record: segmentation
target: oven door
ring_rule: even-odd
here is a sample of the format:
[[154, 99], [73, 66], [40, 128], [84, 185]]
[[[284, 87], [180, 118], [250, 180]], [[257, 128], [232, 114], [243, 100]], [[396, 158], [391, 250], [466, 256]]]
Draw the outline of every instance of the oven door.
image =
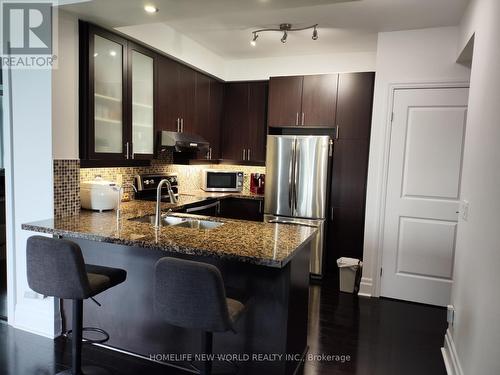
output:
[[239, 172], [218, 171], [206, 170], [203, 174], [203, 190], [211, 192], [238, 192], [242, 191], [243, 186], [242, 181], [242, 176], [239, 176]]

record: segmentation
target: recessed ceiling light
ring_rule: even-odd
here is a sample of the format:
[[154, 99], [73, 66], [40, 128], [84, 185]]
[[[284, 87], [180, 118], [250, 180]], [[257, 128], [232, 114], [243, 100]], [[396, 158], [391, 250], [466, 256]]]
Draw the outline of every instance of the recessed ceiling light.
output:
[[97, 51], [95, 54], [94, 52], [94, 57], [97, 57], [98, 55]]
[[146, 5], [145, 7], [144, 5], [144, 10], [148, 13], [152, 14], [158, 12], [158, 8], [154, 7], [156, 6], [150, 5]]
[[116, 51], [112, 50], [109, 52], [110, 56], [115, 57], [117, 55]]

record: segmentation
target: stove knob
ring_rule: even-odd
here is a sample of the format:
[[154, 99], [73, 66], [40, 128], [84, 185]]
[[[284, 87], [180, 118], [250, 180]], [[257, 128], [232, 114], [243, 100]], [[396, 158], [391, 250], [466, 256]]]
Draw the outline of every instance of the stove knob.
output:
[[147, 185], [149, 185], [149, 180], [144, 180], [144, 184]]
[[149, 181], [150, 184], [154, 184], [154, 180], [152, 179], [150, 180]]

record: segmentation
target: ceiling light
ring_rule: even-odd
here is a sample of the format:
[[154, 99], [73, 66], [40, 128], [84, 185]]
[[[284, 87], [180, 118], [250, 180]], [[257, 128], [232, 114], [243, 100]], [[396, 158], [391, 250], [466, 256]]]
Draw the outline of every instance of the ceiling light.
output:
[[293, 28], [291, 24], [287, 23], [283, 23], [279, 25], [279, 28], [268, 28], [256, 30], [252, 31], [253, 37], [251, 43], [252, 47], [256, 45], [256, 40], [258, 36], [258, 33], [272, 31], [284, 32], [281, 40], [282, 43], [286, 43], [287, 38], [289, 32], [301, 31], [309, 29], [313, 29], [313, 33], [312, 37], [313, 41], [318, 39], [318, 33], [317, 28], [318, 24], [316, 24], [309, 26], [298, 28]]
[[312, 36], [312, 40], [316, 40], [318, 39], [318, 35], [317, 28], [315, 25]]
[[148, 13], [152, 14], [158, 12], [158, 8], [154, 7], [156, 6], [150, 5], [145, 5], [144, 8], [144, 10]]
[[110, 56], [115, 57], [117, 55], [116, 51], [112, 50], [109, 52]]
[[256, 44], [257, 37], [258, 39], [258, 35], [257, 33], [253, 33], [253, 38], [251, 42], [249, 43], [254, 47], [255, 47], [257, 43]]
[[283, 34], [283, 38], [282, 36], [281, 41], [283, 43], [286, 43], [287, 37], [288, 35], [286, 29]]
[[98, 56], [98, 53], [96, 51], [93, 56], [96, 57]]

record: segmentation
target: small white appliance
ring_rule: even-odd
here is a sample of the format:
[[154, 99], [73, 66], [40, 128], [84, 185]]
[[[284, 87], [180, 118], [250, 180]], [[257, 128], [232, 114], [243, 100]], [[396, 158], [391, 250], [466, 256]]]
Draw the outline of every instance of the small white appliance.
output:
[[243, 185], [244, 173], [241, 171], [235, 171], [219, 170], [205, 169], [203, 172], [202, 190], [209, 192], [241, 192], [243, 189]]
[[83, 182], [80, 187], [81, 193], [81, 207], [87, 209], [100, 211], [116, 209], [118, 203], [119, 187], [115, 182], [103, 180], [102, 178], [96, 178], [95, 180]]

